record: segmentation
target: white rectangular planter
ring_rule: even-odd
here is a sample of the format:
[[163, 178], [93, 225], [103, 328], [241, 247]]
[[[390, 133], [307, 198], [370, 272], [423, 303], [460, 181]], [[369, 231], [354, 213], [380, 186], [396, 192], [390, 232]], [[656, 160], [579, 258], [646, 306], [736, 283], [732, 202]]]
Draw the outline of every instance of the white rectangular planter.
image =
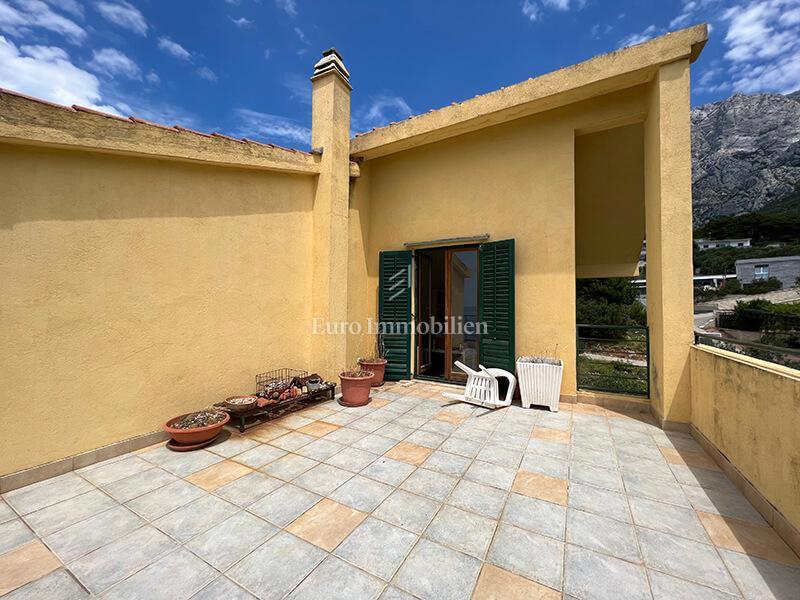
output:
[[543, 362], [525, 362], [518, 359], [516, 363], [516, 367], [521, 396], [522, 406], [528, 408], [532, 405], [541, 405], [545, 406], [558, 413], [560, 393], [563, 371], [563, 363], [560, 359], [556, 365]]

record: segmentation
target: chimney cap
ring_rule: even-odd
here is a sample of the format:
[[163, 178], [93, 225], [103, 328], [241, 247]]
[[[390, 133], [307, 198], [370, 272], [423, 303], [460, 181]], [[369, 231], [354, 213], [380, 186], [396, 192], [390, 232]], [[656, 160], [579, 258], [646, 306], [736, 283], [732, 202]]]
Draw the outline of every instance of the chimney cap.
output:
[[349, 84], [349, 80], [350, 76], [349, 72], [345, 66], [342, 56], [334, 46], [322, 52], [322, 57], [314, 66], [314, 71], [311, 79], [312, 81], [330, 73], [334, 73], [340, 76], [345, 83]]
[[341, 53], [335, 47], [331, 47], [321, 53], [323, 57], [325, 57], [330, 56], [328, 55], [335, 54], [343, 63], [344, 59]]

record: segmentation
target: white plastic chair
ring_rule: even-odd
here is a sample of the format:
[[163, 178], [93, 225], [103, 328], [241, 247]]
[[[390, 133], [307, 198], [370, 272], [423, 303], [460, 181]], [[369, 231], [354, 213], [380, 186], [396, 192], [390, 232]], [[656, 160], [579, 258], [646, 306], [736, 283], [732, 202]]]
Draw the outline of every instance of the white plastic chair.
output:
[[[457, 360], [454, 364], [468, 375], [464, 394], [458, 394], [450, 392], [442, 392], [443, 396], [449, 399], [465, 402], [488, 408], [497, 408], [506, 407], [511, 404], [516, 385], [516, 377], [510, 372], [497, 368], [486, 368], [479, 364], [480, 371], [476, 371]], [[509, 383], [505, 399], [499, 399], [498, 377], [506, 378]]]

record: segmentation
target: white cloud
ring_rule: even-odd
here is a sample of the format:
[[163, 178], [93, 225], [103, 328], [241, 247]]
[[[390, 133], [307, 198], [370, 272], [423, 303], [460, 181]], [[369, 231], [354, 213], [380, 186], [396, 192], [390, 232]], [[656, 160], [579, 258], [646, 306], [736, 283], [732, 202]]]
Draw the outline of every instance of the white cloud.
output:
[[276, 5], [287, 14], [292, 17], [297, 17], [297, 8], [295, 0], [275, 0]]
[[670, 21], [669, 28], [671, 30], [678, 29], [690, 25], [693, 21], [697, 21], [701, 20], [698, 13], [713, 4], [717, 3], [720, 0], [683, 0], [683, 4], [681, 13]]
[[234, 23], [237, 27], [241, 28], [245, 28], [253, 25], [253, 21], [243, 17], [236, 19], [232, 18], [234, 17], [229, 17], [232, 23]]
[[153, 71], [151, 71], [145, 76], [145, 80], [149, 83], [153, 85], [156, 85], [160, 83], [160, 78], [158, 74]]
[[204, 66], [198, 68], [196, 72], [197, 72], [198, 76], [207, 81], [212, 82], [216, 82], [218, 79], [217, 75], [209, 68]]
[[539, 20], [543, 10], [553, 10], [561, 12], [565, 12], [572, 9], [579, 10], [583, 9], [587, 0], [537, 0], [523, 0], [521, 9], [523, 15], [533, 22]]
[[297, 55], [301, 56], [307, 53], [309, 50], [308, 46], [312, 45], [309, 40], [308, 40], [303, 30], [298, 27], [294, 27], [294, 30], [299, 39], [306, 47], [302, 48], [297, 51]]
[[265, 60], [269, 60], [270, 59], [272, 54], [272, 50], [270, 49], [265, 49], [264, 52], [264, 56]]
[[310, 44], [303, 30], [298, 27], [294, 27], [294, 30], [300, 41], [305, 44]]
[[722, 20], [729, 22], [724, 41], [727, 47], [725, 58], [732, 63], [729, 70], [731, 84], [736, 91], [751, 93], [762, 91], [789, 92], [800, 88], [800, 0], [757, 0], [728, 9], [722, 16]]
[[750, 61], [757, 58], [764, 59], [775, 57], [798, 44], [800, 31], [794, 19], [794, 11], [800, 9], [800, 0], [770, 0], [752, 2], [748, 5], [733, 7], [723, 14], [723, 20], [729, 21], [729, 27], [724, 40], [729, 47], [725, 57], [734, 62]]
[[783, 12], [779, 18], [781, 24], [787, 27], [800, 24], [800, 7], [788, 10]]
[[141, 35], [147, 36], [148, 25], [144, 15], [133, 5], [123, 0], [115, 0], [113, 1], [102, 1], [97, 3], [96, 8], [104, 18], [112, 23]]
[[43, 0], [51, 5], [54, 5], [62, 11], [70, 14], [81, 19], [84, 14], [84, 7], [76, 0]]
[[154, 101], [149, 98], [145, 99], [135, 96], [128, 95], [123, 98], [114, 98], [114, 104], [126, 115], [133, 115], [143, 119], [168, 126], [177, 124], [189, 128], [205, 131], [210, 129], [203, 124], [197, 115], [186, 109], [169, 103]]
[[276, 139], [293, 144], [310, 145], [311, 135], [311, 129], [289, 118], [260, 112], [244, 108], [240, 108], [235, 111], [237, 122], [237, 127], [235, 135], [274, 143]]
[[311, 105], [311, 84], [308, 78], [295, 74], [289, 74], [284, 81], [284, 86], [289, 90], [291, 99], [296, 100], [307, 105]]
[[540, 10], [538, 5], [531, 0], [524, 0], [522, 4], [522, 11], [523, 15], [533, 22], [538, 20], [540, 14]]
[[100, 83], [96, 76], [78, 67], [72, 63], [67, 52], [61, 48], [50, 46], [23, 46], [19, 48], [12, 42], [0, 35], [0, 86], [9, 89], [64, 105], [76, 104], [103, 111], [118, 114], [115, 108], [107, 104], [100, 104], [104, 101], [100, 89]]
[[570, 0], [542, 0], [542, 4], [547, 7], [552, 8], [556, 10], [565, 11], [569, 10], [570, 6]]
[[746, 93], [752, 93], [770, 91], [782, 93], [788, 93], [800, 89], [800, 50], [796, 49], [793, 53], [787, 54], [774, 61], [746, 68], [736, 73], [731, 84], [734, 90]]
[[166, 37], [160, 37], [158, 41], [158, 47], [172, 56], [181, 60], [191, 60], [191, 53], [178, 43]]
[[656, 36], [659, 30], [652, 24], [639, 33], [631, 34], [619, 40], [618, 45], [620, 48], [631, 46], [642, 43]]
[[406, 101], [401, 97], [388, 94], [385, 94], [371, 97], [369, 104], [354, 112], [352, 123], [353, 128], [357, 131], [365, 131], [375, 127], [381, 127], [393, 121], [400, 121], [412, 115], [412, 110]]
[[121, 76], [131, 79], [141, 80], [141, 70], [135, 62], [123, 53], [118, 50], [111, 48], [106, 48], [93, 51], [93, 57], [89, 64], [90, 68], [98, 72], [103, 73], [112, 77]]
[[609, 33], [613, 30], [612, 26], [608, 24], [603, 25], [596, 23], [591, 27], [590, 32], [591, 37], [595, 39], [599, 39]]
[[27, 34], [30, 29], [41, 28], [63, 36], [72, 43], [79, 44], [84, 41], [87, 35], [85, 30], [71, 19], [53, 11], [47, 3], [41, 0], [14, 0], [14, 6], [5, 0], [0, 0], [0, 29], [16, 37], [21, 37]]

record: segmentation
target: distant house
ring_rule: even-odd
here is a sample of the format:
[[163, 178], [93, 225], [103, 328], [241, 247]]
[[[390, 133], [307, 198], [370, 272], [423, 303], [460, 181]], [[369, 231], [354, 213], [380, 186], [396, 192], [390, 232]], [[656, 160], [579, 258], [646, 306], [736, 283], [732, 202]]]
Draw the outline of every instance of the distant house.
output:
[[735, 265], [737, 278], [743, 285], [765, 280], [773, 277], [779, 279], [782, 283], [784, 288], [795, 286], [800, 274], [800, 256], [789, 256], [785, 257], [756, 258], [736, 260]]
[[695, 240], [695, 244], [702, 250], [729, 247], [751, 247], [751, 238], [744, 238], [726, 239], [714, 240], [706, 238], [700, 238]]

